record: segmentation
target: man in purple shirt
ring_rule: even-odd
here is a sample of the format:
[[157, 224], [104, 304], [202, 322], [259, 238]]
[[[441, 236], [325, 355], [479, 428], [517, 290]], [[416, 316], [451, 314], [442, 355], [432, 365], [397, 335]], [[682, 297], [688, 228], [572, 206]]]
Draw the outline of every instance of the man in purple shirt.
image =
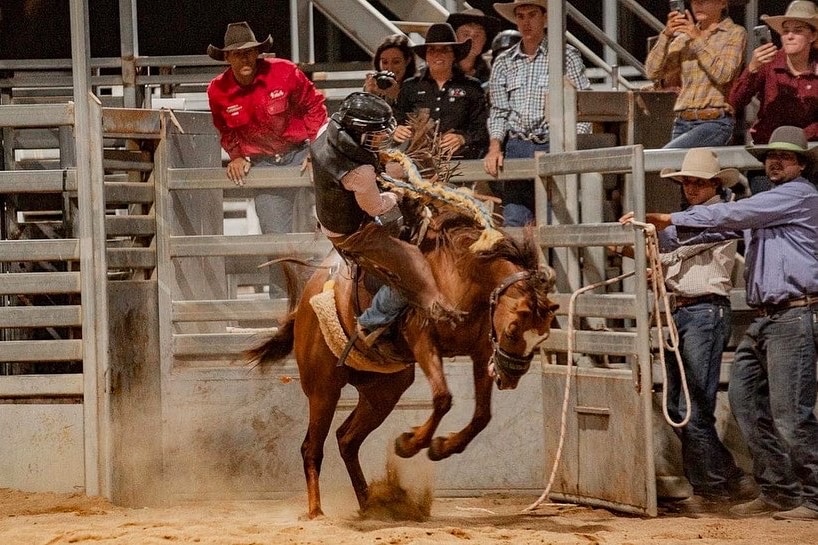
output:
[[747, 330], [736, 351], [729, 391], [731, 407], [753, 458], [753, 473], [762, 493], [753, 501], [735, 506], [729, 511], [736, 516], [772, 515], [776, 519], [799, 520], [818, 520], [818, 421], [813, 413], [816, 402], [816, 365], [818, 361], [818, 190], [803, 174], [818, 161], [818, 149], [808, 150], [804, 129], [784, 125], [773, 132], [768, 145], [747, 148], [750, 153], [762, 160], [774, 188], [737, 202], [694, 206], [683, 212], [647, 214], [646, 219], [660, 230], [675, 224], [680, 241], [687, 244], [717, 241], [738, 236], [742, 230], [747, 244], [745, 274], [748, 304], [758, 309], [758, 315]]

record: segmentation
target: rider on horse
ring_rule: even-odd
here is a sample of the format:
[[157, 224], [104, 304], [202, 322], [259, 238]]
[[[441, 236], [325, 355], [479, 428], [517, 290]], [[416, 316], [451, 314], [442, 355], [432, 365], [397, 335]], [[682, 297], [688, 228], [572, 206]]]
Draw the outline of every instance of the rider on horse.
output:
[[316, 212], [323, 231], [340, 254], [386, 282], [377, 292], [370, 307], [359, 316], [357, 333], [369, 347], [387, 327], [398, 318], [408, 303], [420, 309], [432, 320], [457, 321], [462, 315], [445, 298], [439, 289], [428, 263], [418, 247], [397, 237], [404, 219], [398, 205], [399, 197], [395, 192], [381, 190], [376, 176], [384, 170], [377, 153], [387, 147], [396, 126], [391, 108], [385, 101], [372, 94], [357, 92], [349, 95], [342, 103], [338, 112], [332, 115], [325, 129], [310, 146], [316, 199]]

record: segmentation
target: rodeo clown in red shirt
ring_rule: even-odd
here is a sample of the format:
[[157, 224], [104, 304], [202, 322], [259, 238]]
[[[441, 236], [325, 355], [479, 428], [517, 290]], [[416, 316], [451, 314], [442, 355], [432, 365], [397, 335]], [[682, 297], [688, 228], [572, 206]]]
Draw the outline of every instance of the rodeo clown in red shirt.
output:
[[[308, 146], [328, 119], [323, 96], [301, 70], [292, 61], [275, 58], [259, 58], [260, 54], [269, 52], [273, 41], [270, 35], [262, 42], [257, 41], [247, 22], [229, 23], [225, 36], [223, 49], [209, 44], [208, 54], [211, 58], [229, 63], [231, 67], [210, 82], [207, 92], [214, 125], [221, 135], [220, 142], [230, 159], [227, 169], [227, 177], [237, 185], [243, 185], [245, 176], [252, 166], [288, 166], [301, 165], [308, 153]], [[294, 206], [300, 190], [308, 188], [281, 188], [258, 193], [255, 198], [255, 207], [262, 233], [287, 233], [292, 231]]]

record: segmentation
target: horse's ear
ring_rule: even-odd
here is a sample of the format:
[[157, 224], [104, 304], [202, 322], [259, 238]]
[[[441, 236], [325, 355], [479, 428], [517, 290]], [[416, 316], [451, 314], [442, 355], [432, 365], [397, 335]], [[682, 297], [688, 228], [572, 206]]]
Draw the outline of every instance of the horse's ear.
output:
[[548, 307], [548, 308], [551, 313], [555, 313], [560, 307], [560, 305], [556, 303], [551, 303]]

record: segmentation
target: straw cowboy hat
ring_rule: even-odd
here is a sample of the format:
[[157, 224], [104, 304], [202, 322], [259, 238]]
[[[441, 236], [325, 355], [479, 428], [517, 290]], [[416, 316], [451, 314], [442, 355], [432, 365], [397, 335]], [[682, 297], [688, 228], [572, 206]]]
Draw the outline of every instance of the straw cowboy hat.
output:
[[810, 164], [815, 165], [818, 160], [818, 147], [809, 148], [804, 130], [802, 128], [791, 126], [781, 126], [774, 130], [767, 145], [751, 146], [747, 146], [746, 150], [752, 155], [763, 162], [768, 152], [773, 151], [790, 151], [805, 158]]
[[257, 47], [260, 53], [265, 53], [269, 51], [273, 42], [271, 34], [262, 42], [258, 42], [253, 32], [250, 28], [247, 22], [229, 23], [224, 38], [224, 48], [219, 48], [211, 44], [207, 47], [207, 52], [210, 57], [216, 60], [225, 61], [225, 52], [241, 50]]
[[486, 38], [482, 51], [483, 53], [487, 51], [492, 41], [500, 29], [500, 21], [494, 17], [486, 16], [481, 9], [471, 8], [458, 13], [453, 13], [449, 15], [445, 22], [450, 24], [455, 31], [461, 26], [465, 24], [472, 23], [479, 25], [485, 30]]
[[703, 148], [692, 148], [686, 154], [682, 164], [681, 170], [675, 171], [671, 168], [664, 168], [659, 175], [663, 178], [670, 178], [676, 182], [680, 182], [679, 178], [686, 177], [693, 177], [707, 180], [718, 179], [723, 187], [732, 187], [741, 181], [741, 174], [735, 168], [720, 169], [719, 161], [716, 155], [712, 150]]
[[456, 63], [466, 57], [471, 47], [471, 39], [467, 39], [462, 42], [457, 42], [455, 33], [451, 25], [447, 23], [437, 23], [431, 25], [427, 31], [424, 44], [412, 46], [413, 51], [425, 62], [427, 46], [432, 45], [452, 46]]
[[783, 35], [783, 22], [790, 21], [794, 20], [803, 22], [811, 26], [814, 30], [818, 30], [818, 9], [812, 1], [806, 0], [794, 0], [788, 6], [784, 15], [774, 16], [762, 15], [760, 18], [763, 22], [775, 30], [779, 35]]
[[529, 5], [538, 6], [547, 12], [547, 0], [513, 0], [513, 2], [495, 3], [493, 5], [494, 9], [504, 18], [510, 22], [515, 23], [514, 11], [517, 7]]

